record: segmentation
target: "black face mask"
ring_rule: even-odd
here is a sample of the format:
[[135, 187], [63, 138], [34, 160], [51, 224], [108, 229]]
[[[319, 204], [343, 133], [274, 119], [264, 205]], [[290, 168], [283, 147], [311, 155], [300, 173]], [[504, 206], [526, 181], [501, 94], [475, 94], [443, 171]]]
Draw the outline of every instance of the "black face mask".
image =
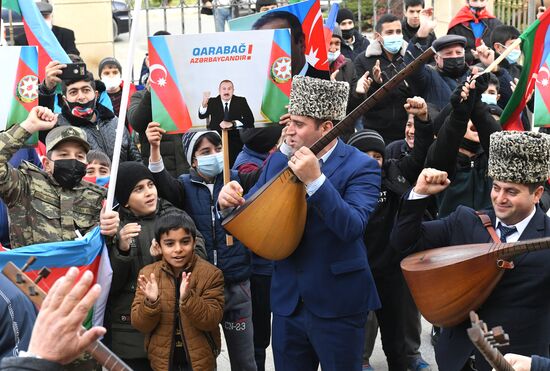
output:
[[465, 71], [465, 57], [457, 57], [453, 58], [443, 58], [443, 66], [442, 71], [448, 76], [452, 78], [457, 78], [463, 75]]
[[80, 118], [86, 119], [90, 120], [93, 115], [96, 107], [96, 98], [86, 103], [72, 102], [65, 101], [69, 109], [69, 112], [74, 116]]
[[78, 184], [79, 184], [86, 173], [86, 165], [82, 162], [75, 159], [66, 159], [62, 160], [54, 160], [53, 178], [65, 189], [72, 189]]
[[352, 28], [353, 29], [345, 30], [341, 30], [342, 36], [343, 39], [348, 40], [352, 38], [353, 37], [354, 29]]
[[470, 6], [471, 11], [477, 14], [478, 13], [484, 10], [486, 8], [484, 7], [474, 7]]

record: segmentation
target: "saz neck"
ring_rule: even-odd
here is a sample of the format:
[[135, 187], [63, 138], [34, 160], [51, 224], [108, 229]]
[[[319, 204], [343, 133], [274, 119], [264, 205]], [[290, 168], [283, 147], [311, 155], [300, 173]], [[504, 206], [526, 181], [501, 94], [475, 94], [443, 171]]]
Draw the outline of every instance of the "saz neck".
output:
[[430, 60], [435, 53], [434, 49], [430, 47], [425, 51], [416, 59], [400, 71], [392, 78], [383, 85], [351, 112], [330, 131], [311, 146], [310, 150], [316, 155], [335, 139], [342, 135], [347, 127], [356, 122], [358, 118], [375, 106], [380, 103], [381, 100], [385, 98], [387, 94], [393, 90], [415, 70]]

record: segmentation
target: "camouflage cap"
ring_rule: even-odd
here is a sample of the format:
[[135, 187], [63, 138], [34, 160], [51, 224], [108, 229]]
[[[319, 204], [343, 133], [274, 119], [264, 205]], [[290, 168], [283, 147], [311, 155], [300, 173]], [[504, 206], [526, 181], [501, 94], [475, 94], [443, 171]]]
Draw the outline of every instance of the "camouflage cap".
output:
[[51, 130], [47, 135], [45, 141], [46, 148], [46, 152], [49, 152], [55, 148], [59, 144], [66, 141], [73, 141], [81, 144], [85, 149], [87, 153], [90, 149], [90, 145], [87, 141], [87, 137], [85, 132], [81, 129], [77, 127], [71, 126], [58, 126]]

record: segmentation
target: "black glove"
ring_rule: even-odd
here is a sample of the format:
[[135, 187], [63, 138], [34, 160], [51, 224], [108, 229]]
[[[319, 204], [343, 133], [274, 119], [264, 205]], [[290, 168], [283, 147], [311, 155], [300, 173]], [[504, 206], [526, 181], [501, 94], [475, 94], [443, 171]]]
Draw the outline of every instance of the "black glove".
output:
[[490, 78], [490, 74], [488, 73], [482, 73], [482, 74], [476, 77], [475, 79], [476, 83], [476, 87], [475, 89], [477, 93], [477, 98], [480, 99], [482, 94], [488, 89]]
[[453, 109], [452, 112], [456, 118], [463, 120], [468, 120], [472, 111], [475, 102], [477, 98], [477, 94], [476, 89], [470, 89], [469, 94], [467, 99], [465, 101], [461, 96], [462, 90], [466, 82], [465, 82], [457, 86], [452, 95], [450, 101]]

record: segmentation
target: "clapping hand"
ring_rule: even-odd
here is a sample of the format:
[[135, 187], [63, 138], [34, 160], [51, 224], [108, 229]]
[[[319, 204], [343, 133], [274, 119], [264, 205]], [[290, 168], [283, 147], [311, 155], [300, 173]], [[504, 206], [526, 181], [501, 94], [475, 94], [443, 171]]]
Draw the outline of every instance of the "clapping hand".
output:
[[138, 285], [139, 289], [145, 293], [146, 297], [149, 302], [154, 303], [158, 299], [159, 293], [158, 285], [155, 277], [154, 273], [150, 273], [150, 279], [146, 279], [145, 275], [140, 275], [138, 279]]
[[180, 287], [180, 298], [184, 297], [185, 294], [189, 286], [190, 279], [191, 273], [182, 272], [182, 279]]

